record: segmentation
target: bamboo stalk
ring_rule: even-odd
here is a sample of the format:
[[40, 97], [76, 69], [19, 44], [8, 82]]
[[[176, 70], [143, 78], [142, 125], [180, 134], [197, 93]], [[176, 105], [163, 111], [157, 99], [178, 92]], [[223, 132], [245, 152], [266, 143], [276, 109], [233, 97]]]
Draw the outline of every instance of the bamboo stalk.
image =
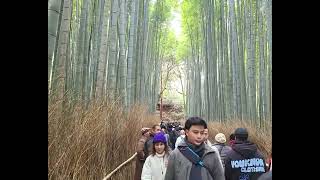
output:
[[107, 180], [108, 179], [118, 170], [123, 166], [125, 165], [133, 159], [134, 159], [137, 154], [137, 152], [133, 155], [127, 160], [120, 165], [105, 177], [103, 180]]

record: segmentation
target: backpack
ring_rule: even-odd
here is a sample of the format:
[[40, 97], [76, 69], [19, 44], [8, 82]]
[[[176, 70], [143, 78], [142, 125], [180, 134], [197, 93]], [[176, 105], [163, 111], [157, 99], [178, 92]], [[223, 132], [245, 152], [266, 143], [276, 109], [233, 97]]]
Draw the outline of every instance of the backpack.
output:
[[209, 172], [212, 178], [214, 177], [213, 174], [213, 173], [208, 166], [204, 164], [204, 163], [201, 159], [190, 147], [182, 146], [178, 146], [179, 151], [191, 162], [196, 165], [198, 165], [202, 167], [205, 167]]

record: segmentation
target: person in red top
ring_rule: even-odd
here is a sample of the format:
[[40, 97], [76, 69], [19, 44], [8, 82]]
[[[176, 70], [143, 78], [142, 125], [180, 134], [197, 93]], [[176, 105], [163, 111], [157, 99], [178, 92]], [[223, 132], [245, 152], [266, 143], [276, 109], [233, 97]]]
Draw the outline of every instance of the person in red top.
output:
[[235, 140], [235, 136], [233, 132], [229, 137], [229, 143], [230, 147], [234, 144]]
[[267, 161], [268, 167], [267, 171], [271, 171], [272, 169], [272, 153], [271, 151], [270, 157]]

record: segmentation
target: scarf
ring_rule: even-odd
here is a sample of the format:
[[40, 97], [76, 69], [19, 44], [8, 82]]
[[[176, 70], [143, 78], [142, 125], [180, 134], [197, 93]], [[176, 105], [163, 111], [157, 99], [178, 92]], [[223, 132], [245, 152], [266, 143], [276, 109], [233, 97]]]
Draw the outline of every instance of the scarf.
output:
[[[192, 167], [190, 173], [189, 180], [202, 180], [201, 172], [201, 168], [203, 168], [199, 165], [192, 164]], [[191, 151], [194, 151], [201, 159], [204, 153], [205, 148], [205, 144], [204, 143], [200, 143], [202, 144], [198, 146], [192, 144], [187, 141], [187, 143], [186, 141], [187, 145], [193, 150]]]

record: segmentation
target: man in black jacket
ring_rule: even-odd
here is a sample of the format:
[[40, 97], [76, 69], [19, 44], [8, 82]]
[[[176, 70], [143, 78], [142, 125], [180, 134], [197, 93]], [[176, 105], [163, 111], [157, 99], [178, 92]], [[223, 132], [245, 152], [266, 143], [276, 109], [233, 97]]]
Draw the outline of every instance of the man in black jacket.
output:
[[265, 161], [261, 153], [257, 149], [256, 145], [248, 141], [248, 131], [244, 128], [237, 128], [234, 133], [235, 135], [235, 142], [231, 150], [227, 153], [225, 163], [225, 174], [226, 180], [257, 180], [259, 176], [261, 176], [266, 170]]

